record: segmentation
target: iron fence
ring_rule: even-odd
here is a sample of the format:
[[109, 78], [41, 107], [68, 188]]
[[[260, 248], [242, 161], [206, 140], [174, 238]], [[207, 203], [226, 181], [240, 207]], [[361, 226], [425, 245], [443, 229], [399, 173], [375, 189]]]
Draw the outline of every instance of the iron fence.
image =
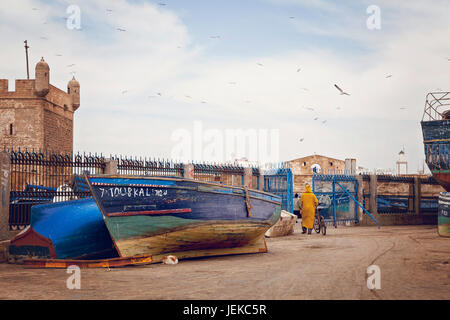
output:
[[[408, 186], [408, 192], [403, 191], [389, 192], [386, 191], [377, 193], [377, 212], [381, 214], [412, 214], [416, 212], [416, 193], [414, 185], [416, 181], [421, 185], [436, 185], [440, 184], [431, 176], [425, 177], [417, 177], [410, 175], [394, 175], [380, 174], [376, 176], [377, 178], [377, 189], [380, 187], [379, 184], [384, 183], [388, 185], [396, 183], [402, 184]], [[438, 207], [438, 196], [425, 196], [421, 193], [420, 198], [420, 213], [437, 213]], [[370, 207], [368, 204], [370, 196], [370, 190], [369, 193], [363, 195], [366, 208]], [[370, 181], [370, 176], [368, 175], [363, 175], [363, 181]]]
[[82, 176], [83, 173], [103, 173], [105, 165], [105, 160], [102, 155], [82, 154], [57, 154], [49, 152], [22, 151], [20, 150], [7, 150], [10, 154], [10, 199], [9, 224], [12, 229], [19, 228], [30, 224], [30, 212], [33, 205], [84, 198], [90, 196], [90, 192]]
[[[9, 150], [4, 149], [10, 154], [10, 191], [9, 224], [11, 229], [20, 229], [31, 223], [31, 209], [33, 205], [86, 198], [92, 196], [84, 178], [84, 174], [103, 174], [109, 160], [115, 160], [117, 164], [117, 173], [125, 175], [164, 176], [184, 177], [184, 164], [167, 160], [121, 156], [111, 156], [107, 159], [103, 155], [81, 153], [71, 154], [58, 154], [47, 151]], [[242, 186], [244, 181], [244, 167], [230, 164], [219, 164], [193, 163], [194, 170], [193, 175], [196, 180], [217, 182], [229, 185]], [[254, 188], [259, 188], [259, 178], [260, 172], [258, 168], [252, 168], [252, 182]]]
[[118, 174], [131, 175], [142, 175], [153, 176], [157, 175], [166, 176], [174, 176], [183, 177], [183, 164], [174, 162], [164, 159], [135, 158], [131, 158], [123, 156], [111, 156], [110, 159], [117, 161], [117, 168]]
[[282, 209], [287, 211], [293, 214], [293, 176], [292, 171], [287, 163], [282, 163], [278, 164], [274, 164], [272, 168], [267, 170], [264, 175], [264, 191], [275, 194], [281, 197], [282, 201], [281, 205]]

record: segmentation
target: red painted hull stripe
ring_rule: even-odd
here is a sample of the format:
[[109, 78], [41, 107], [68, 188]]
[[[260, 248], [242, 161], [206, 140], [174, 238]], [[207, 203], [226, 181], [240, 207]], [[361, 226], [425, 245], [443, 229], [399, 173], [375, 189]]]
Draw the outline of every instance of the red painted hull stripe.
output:
[[174, 209], [160, 210], [140, 211], [127, 212], [123, 212], [111, 213], [105, 215], [109, 217], [124, 216], [128, 216], [145, 215], [162, 214], [183, 213], [187, 213], [191, 212], [191, 208], [185, 208], [181, 209]]

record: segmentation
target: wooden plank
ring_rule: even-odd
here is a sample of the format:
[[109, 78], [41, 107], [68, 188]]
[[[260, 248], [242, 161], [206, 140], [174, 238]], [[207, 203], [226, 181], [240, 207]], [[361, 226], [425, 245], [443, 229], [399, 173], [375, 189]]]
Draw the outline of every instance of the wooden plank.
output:
[[140, 265], [152, 263], [152, 256], [146, 255], [140, 255], [138, 256], [121, 258], [117, 258], [94, 260], [80, 260], [48, 259], [24, 259], [24, 265], [31, 268], [67, 268], [68, 266], [75, 265], [81, 268], [99, 268], [120, 267], [130, 265]]

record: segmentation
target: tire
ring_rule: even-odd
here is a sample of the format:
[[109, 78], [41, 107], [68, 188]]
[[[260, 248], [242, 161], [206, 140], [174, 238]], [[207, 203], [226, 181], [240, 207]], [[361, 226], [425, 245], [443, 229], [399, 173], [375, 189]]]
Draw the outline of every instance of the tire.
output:
[[314, 221], [314, 225], [313, 227], [316, 233], [320, 233], [321, 227], [319, 221], [318, 223], [318, 219], [315, 219]]

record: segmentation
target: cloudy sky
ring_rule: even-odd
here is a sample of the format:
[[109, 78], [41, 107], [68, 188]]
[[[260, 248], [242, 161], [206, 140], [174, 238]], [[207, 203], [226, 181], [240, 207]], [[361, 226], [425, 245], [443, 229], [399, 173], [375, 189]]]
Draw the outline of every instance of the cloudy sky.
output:
[[[169, 158], [188, 135], [194, 136], [195, 125], [200, 123], [204, 131], [223, 134], [228, 130], [248, 129], [279, 133], [278, 160], [290, 160], [316, 153], [339, 159], [357, 158], [357, 165], [369, 168], [394, 168], [399, 150], [405, 149], [411, 173], [421, 167], [424, 154], [420, 126], [426, 94], [431, 91], [450, 90], [450, 43], [448, 39], [450, 27], [450, 1], [388, 1], [262, 0], [183, 0], [140, 1], [136, 0], [96, 1], [20, 0], [0, 2], [0, 35], [2, 44], [0, 78], [23, 79], [26, 75], [23, 41], [27, 38], [30, 48], [31, 76], [34, 77], [34, 65], [42, 55], [51, 67], [50, 83], [64, 90], [73, 73], [81, 85], [81, 107], [75, 112], [74, 149], [82, 151]], [[373, 21], [374, 11], [366, 11], [373, 4], [380, 9], [380, 29], [367, 28], [367, 20]], [[80, 29], [67, 28], [67, 21], [74, 22], [71, 4], [80, 8]], [[340, 95], [334, 84], [338, 85], [351, 95]], [[208, 149], [213, 140], [205, 140], [201, 150]], [[200, 153], [204, 159], [209, 153]]]

